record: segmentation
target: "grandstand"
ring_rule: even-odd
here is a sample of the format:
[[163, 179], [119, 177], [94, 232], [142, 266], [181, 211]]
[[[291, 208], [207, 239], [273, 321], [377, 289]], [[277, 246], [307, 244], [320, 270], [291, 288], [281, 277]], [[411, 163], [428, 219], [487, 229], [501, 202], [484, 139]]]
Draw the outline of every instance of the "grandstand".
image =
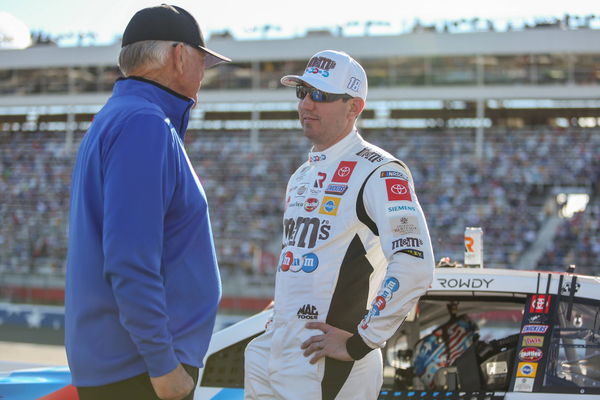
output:
[[[599, 274], [600, 238], [600, 30], [558, 22], [502, 31], [482, 29], [456, 33], [445, 29], [417, 29], [392, 36], [348, 36], [326, 30], [286, 39], [240, 40], [224, 34], [210, 38], [210, 47], [233, 58], [234, 63], [207, 71], [198, 107], [193, 110], [186, 139], [187, 151], [207, 192], [218, 255], [224, 279], [224, 308], [257, 309], [271, 296], [280, 243], [285, 184], [289, 176], [304, 160], [310, 144], [303, 137], [297, 119], [295, 94], [278, 83], [282, 75], [301, 72], [308, 57], [326, 48], [344, 50], [359, 60], [369, 75], [369, 100], [358, 125], [364, 137], [400, 157], [412, 168], [418, 194], [429, 224], [436, 257], [448, 256], [462, 262], [464, 227], [481, 226], [484, 232], [485, 267], [562, 270], [566, 264], [576, 264], [580, 272]], [[47, 43], [20, 50], [0, 50], [0, 300], [61, 303], [65, 260], [70, 174], [80, 139], [106, 99], [119, 72], [115, 64], [120, 46], [58, 47]], [[587, 199], [571, 219], [563, 212], [574, 195]]]

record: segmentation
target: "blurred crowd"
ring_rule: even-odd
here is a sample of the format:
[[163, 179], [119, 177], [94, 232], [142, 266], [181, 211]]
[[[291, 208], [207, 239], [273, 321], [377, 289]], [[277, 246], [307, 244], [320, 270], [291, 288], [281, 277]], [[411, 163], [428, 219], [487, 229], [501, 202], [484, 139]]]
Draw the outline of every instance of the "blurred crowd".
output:
[[596, 273], [600, 272], [600, 200], [596, 196], [596, 200], [588, 205], [585, 210], [574, 214], [572, 218], [564, 219], [558, 227], [553, 241], [549, 243], [543, 256], [538, 263], [539, 268], [550, 268], [558, 266], [565, 266], [573, 264], [580, 267], [576, 272], [585, 273], [595, 269]]
[[[592, 199], [588, 208], [560, 225], [555, 238], [540, 261], [539, 268], [575, 263], [594, 265], [600, 254], [599, 202], [600, 156], [600, 129], [556, 129], [542, 128], [534, 130], [488, 129], [485, 133], [480, 158], [476, 157], [476, 134], [474, 130], [433, 130], [429, 131], [385, 130], [362, 131], [365, 138], [389, 151], [407, 163], [413, 175], [418, 196], [428, 221], [436, 258], [447, 257], [462, 262], [464, 247], [463, 238], [465, 227], [480, 226], [484, 232], [484, 264], [488, 267], [514, 267], [536, 238], [542, 223], [553, 211], [544, 206], [555, 187], [576, 187], [587, 191]], [[241, 270], [250, 275], [272, 275], [280, 249], [285, 186], [292, 172], [306, 160], [309, 144], [299, 131], [260, 131], [257, 136], [247, 132], [209, 131], [188, 133], [185, 143], [188, 153], [207, 194], [219, 260], [224, 273]], [[65, 151], [65, 133], [40, 132], [36, 133], [3, 133], [0, 137], [0, 271], [47, 274], [64, 274], [68, 217], [70, 175], [76, 152]], [[75, 151], [83, 134], [77, 134], [74, 147]]]

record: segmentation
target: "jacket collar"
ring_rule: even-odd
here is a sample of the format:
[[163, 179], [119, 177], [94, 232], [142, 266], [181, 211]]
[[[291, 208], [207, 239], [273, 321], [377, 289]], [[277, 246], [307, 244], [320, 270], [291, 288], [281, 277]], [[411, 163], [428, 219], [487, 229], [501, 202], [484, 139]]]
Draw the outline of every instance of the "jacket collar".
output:
[[177, 130], [179, 135], [183, 141], [189, 120], [189, 114], [191, 109], [194, 104], [193, 100], [174, 91], [156, 82], [140, 77], [133, 76], [126, 78], [119, 78], [116, 82], [113, 91], [113, 96], [121, 96], [132, 95], [142, 97], [150, 102], [159, 106]]

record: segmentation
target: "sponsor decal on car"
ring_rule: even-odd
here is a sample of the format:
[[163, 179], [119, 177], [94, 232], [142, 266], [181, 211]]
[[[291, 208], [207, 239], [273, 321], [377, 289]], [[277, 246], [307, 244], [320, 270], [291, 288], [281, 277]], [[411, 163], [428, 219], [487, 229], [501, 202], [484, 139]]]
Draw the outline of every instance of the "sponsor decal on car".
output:
[[538, 363], [536, 362], [520, 362], [518, 363], [517, 372], [517, 377], [534, 378], [536, 377]]
[[385, 179], [386, 184], [388, 199], [390, 201], [412, 201], [408, 181], [401, 179]]
[[529, 309], [529, 313], [542, 313], [547, 314], [549, 311], [551, 296], [549, 295], [533, 295], [531, 301]]
[[338, 166], [335, 172], [331, 182], [342, 183], [348, 183], [348, 182], [357, 163], [356, 161], [341, 161]]
[[455, 288], [478, 289], [484, 288], [486, 289], [490, 288], [490, 285], [494, 282], [493, 278], [486, 279], [484, 278], [453, 278], [449, 279], [445, 278], [437, 278], [439, 285], [444, 288]]
[[533, 324], [529, 324], [523, 326], [521, 333], [528, 333], [545, 334], [548, 329], [548, 325]]
[[514, 390], [517, 392], [532, 392], [533, 390], [533, 386], [535, 379], [533, 378], [524, 378], [520, 377], [522, 378], [517, 378], [515, 381]]
[[544, 336], [524, 336], [522, 342], [522, 346], [528, 346], [543, 347], [544, 341]]
[[543, 357], [543, 353], [541, 349], [534, 347], [525, 347], [520, 350], [518, 355], [520, 360], [523, 361], [538, 361]]
[[527, 322], [531, 324], [544, 324], [548, 322], [549, 316], [548, 314], [530, 314], [527, 318]]

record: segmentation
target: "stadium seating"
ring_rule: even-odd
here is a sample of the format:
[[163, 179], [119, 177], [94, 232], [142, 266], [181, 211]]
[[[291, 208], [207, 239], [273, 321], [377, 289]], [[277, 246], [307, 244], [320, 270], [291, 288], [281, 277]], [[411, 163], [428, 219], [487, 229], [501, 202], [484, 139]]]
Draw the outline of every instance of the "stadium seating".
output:
[[[560, 223], [555, 239], [538, 263], [538, 268], [545, 269], [572, 263], [591, 268], [600, 257], [600, 207], [597, 182], [600, 178], [600, 131], [596, 129], [486, 129], [481, 158], [475, 157], [475, 131], [471, 129], [439, 130], [365, 130], [362, 136], [393, 153], [408, 164], [413, 174], [419, 199], [428, 220], [436, 258], [447, 256], [462, 262], [464, 229], [468, 226], [481, 226], [484, 232], [485, 267], [517, 267], [521, 256], [533, 242], [548, 212], [544, 205], [554, 189], [561, 186], [583, 188], [593, 196], [587, 211]], [[262, 131], [255, 138], [247, 131], [190, 131], [186, 137], [186, 149], [207, 194], [219, 260], [224, 274], [242, 271], [249, 276], [272, 276], [278, 256], [285, 187], [289, 176], [305, 159], [309, 144], [299, 131]], [[15, 132], [0, 134], [0, 272], [58, 275], [64, 274], [67, 241], [70, 174], [82, 133], [76, 134], [72, 153], [65, 149], [65, 134], [60, 132]]]

